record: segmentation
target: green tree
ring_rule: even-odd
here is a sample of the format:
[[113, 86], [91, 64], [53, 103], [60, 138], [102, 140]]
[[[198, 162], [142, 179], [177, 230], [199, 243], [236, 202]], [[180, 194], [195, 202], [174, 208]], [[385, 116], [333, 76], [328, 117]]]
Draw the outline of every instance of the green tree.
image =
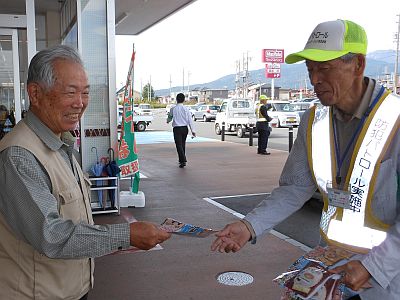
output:
[[143, 100], [147, 102], [151, 101], [154, 97], [155, 94], [154, 91], [153, 87], [148, 83], [143, 87], [142, 96]]

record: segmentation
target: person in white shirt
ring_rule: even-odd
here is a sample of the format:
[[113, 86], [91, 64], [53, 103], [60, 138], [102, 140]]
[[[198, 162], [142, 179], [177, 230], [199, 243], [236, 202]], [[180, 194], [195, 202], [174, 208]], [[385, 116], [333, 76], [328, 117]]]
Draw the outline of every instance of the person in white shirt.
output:
[[187, 162], [185, 150], [186, 146], [186, 140], [188, 133], [188, 126], [189, 126], [193, 137], [197, 136], [194, 129], [194, 124], [189, 109], [183, 105], [185, 98], [184, 93], [179, 93], [176, 98], [177, 104], [176, 106], [171, 108], [168, 116], [167, 123], [172, 122], [174, 138], [179, 160], [179, 167], [184, 168]]

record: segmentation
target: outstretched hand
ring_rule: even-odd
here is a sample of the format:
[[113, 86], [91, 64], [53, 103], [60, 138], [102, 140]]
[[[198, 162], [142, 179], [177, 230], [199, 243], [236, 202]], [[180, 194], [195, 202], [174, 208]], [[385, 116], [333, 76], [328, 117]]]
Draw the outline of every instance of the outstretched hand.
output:
[[232, 223], [225, 226], [224, 229], [216, 234], [217, 238], [212, 244], [211, 249], [213, 251], [226, 252], [226, 253], [239, 251], [249, 240], [251, 237], [251, 233], [243, 222], [239, 221]]
[[368, 281], [371, 276], [367, 269], [362, 265], [360, 261], [354, 260], [330, 270], [334, 273], [344, 273], [343, 281], [345, 285], [352, 289], [352, 290], [357, 291], [362, 288], [371, 287]]
[[130, 243], [131, 245], [143, 250], [148, 250], [154, 247], [159, 243], [161, 243], [171, 237], [172, 234], [160, 229], [157, 225], [150, 222], [141, 221], [137, 222], [130, 223]]

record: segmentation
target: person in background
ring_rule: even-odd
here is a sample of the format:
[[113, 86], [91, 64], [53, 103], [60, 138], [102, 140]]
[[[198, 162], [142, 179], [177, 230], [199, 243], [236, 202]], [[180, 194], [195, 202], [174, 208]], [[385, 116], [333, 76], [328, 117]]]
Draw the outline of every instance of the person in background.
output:
[[167, 123], [172, 122], [174, 139], [178, 155], [179, 165], [180, 168], [184, 168], [187, 162], [186, 153], [186, 140], [188, 133], [188, 128], [189, 126], [193, 137], [197, 137], [194, 128], [194, 124], [189, 109], [183, 105], [185, 98], [184, 93], [178, 93], [176, 99], [177, 105], [171, 108], [168, 114]]
[[257, 154], [264, 155], [270, 155], [270, 154], [267, 150], [268, 139], [270, 134], [269, 122], [273, 119], [268, 116], [268, 115], [266, 102], [267, 104], [267, 97], [264, 95], [259, 96], [260, 102], [257, 106], [256, 111], [256, 117], [257, 119], [256, 126], [258, 134], [258, 145]]
[[38, 52], [32, 59], [28, 70], [27, 89], [30, 101], [30, 107], [25, 117], [0, 142], [0, 225], [0, 299], [87, 299], [89, 290], [93, 287], [94, 258], [133, 246], [143, 249], [149, 249], [169, 238], [171, 234], [159, 229], [157, 225], [149, 222], [140, 222], [104, 225], [94, 225], [90, 205], [90, 193], [82, 170], [74, 156], [73, 150], [74, 140], [69, 131], [75, 129], [89, 102], [89, 85], [87, 76], [78, 53], [70, 47], [60, 45]]
[[[395, 300], [400, 299], [400, 144], [399, 124], [400, 97], [392, 93], [371, 78], [364, 76], [367, 48], [367, 37], [363, 28], [354, 22], [345, 20], [322, 22], [313, 30], [303, 51], [288, 55], [285, 61], [289, 64], [304, 60], [316, 95], [324, 106], [308, 110], [303, 114], [296, 140], [286, 162], [281, 175], [278, 188], [274, 189], [269, 197], [241, 220], [228, 225], [218, 234], [210, 249], [222, 252], [237, 252], [249, 241], [255, 242], [257, 237], [277, 224], [302, 207], [312, 196], [318, 187], [325, 204], [321, 215], [320, 230], [324, 242], [358, 253], [352, 260], [332, 271], [342, 274], [345, 285], [360, 293], [352, 299], [375, 299]], [[369, 282], [373, 288], [362, 289]]]

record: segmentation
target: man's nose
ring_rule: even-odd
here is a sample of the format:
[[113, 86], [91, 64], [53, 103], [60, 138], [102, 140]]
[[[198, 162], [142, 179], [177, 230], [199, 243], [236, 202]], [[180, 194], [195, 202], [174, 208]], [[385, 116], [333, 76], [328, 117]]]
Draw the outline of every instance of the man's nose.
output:
[[76, 96], [74, 101], [73, 104], [74, 107], [81, 108], [83, 107], [86, 100], [86, 96], [81, 93], [76, 93]]
[[310, 74], [309, 72], [310, 83], [314, 86], [319, 83], [320, 83], [320, 77], [318, 73], [319, 72], [311, 72]]

